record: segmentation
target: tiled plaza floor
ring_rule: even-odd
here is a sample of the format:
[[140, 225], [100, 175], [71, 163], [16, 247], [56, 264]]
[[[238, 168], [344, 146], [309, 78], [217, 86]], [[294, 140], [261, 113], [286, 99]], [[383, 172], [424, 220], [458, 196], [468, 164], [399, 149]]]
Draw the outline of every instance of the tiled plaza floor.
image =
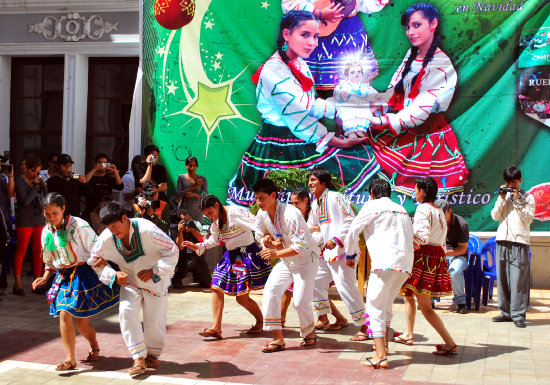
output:
[[[418, 312], [416, 320], [415, 344], [411, 346], [390, 343], [390, 370], [376, 370], [360, 367], [360, 361], [373, 355], [371, 342], [349, 342], [349, 337], [357, 330], [354, 326], [335, 332], [318, 332], [319, 340], [315, 346], [306, 349], [299, 346], [298, 323], [295, 310], [289, 309], [286, 333], [287, 351], [270, 354], [260, 353], [261, 348], [269, 339], [269, 333], [252, 337], [245, 334], [254, 319], [231, 298], [226, 297], [222, 340], [207, 340], [196, 333], [211, 324], [210, 291], [190, 286], [169, 295], [168, 336], [160, 368], [136, 379], [131, 379], [126, 372], [132, 363], [119, 330], [117, 309], [112, 309], [92, 319], [101, 347], [101, 360], [92, 364], [81, 362], [77, 371], [62, 374], [54, 371], [55, 364], [65, 358], [58, 328], [58, 320], [49, 316], [45, 296], [29, 294], [25, 297], [3, 296], [0, 303], [0, 384], [117, 384], [138, 383], [220, 385], [224, 383], [239, 384], [449, 384], [550, 384], [550, 291], [532, 290], [527, 329], [518, 329], [511, 323], [491, 323], [490, 318], [497, 314], [495, 302], [477, 312], [461, 315], [449, 311], [450, 301], [445, 300], [437, 304], [438, 313], [460, 347], [459, 355], [448, 357], [436, 357], [430, 353], [441, 340]], [[404, 326], [403, 302], [396, 299], [392, 329], [400, 332]], [[85, 359], [88, 349], [85, 338], [77, 336], [77, 358]], [[346, 307], [337, 299], [336, 303], [342, 312]], [[261, 303], [261, 294], [255, 294], [251, 297]]]

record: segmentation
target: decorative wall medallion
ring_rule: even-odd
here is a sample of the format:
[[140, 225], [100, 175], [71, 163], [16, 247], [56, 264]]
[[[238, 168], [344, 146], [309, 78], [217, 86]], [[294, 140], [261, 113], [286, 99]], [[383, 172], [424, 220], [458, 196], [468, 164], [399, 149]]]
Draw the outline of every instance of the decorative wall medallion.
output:
[[29, 25], [29, 33], [37, 33], [42, 35], [49, 40], [54, 40], [58, 38], [63, 40], [76, 42], [87, 38], [91, 40], [99, 40], [105, 33], [109, 33], [114, 30], [117, 31], [118, 22], [113, 23], [104, 21], [102, 17], [97, 15], [93, 15], [88, 18], [81, 16], [77, 13], [70, 13], [57, 19], [53, 16], [46, 16], [42, 22], [34, 25]]

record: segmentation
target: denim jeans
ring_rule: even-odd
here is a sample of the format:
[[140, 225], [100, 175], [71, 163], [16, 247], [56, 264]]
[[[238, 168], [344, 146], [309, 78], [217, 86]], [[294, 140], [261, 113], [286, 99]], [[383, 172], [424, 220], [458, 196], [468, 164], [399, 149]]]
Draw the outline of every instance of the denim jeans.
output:
[[453, 303], [457, 305], [462, 305], [466, 304], [465, 287], [464, 272], [468, 267], [468, 262], [466, 256], [456, 256], [454, 257], [447, 257], [447, 258], [452, 285], [454, 297], [453, 298]]

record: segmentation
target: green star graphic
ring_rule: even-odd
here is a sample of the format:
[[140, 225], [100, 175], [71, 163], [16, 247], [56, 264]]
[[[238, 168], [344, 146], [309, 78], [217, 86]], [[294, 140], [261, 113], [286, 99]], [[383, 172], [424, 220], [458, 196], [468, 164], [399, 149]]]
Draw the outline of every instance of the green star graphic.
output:
[[233, 104], [230, 99], [231, 84], [215, 87], [211, 87], [199, 82], [198, 85], [198, 91], [196, 100], [187, 109], [187, 113], [195, 116], [201, 120], [207, 132], [210, 133], [214, 130], [221, 119], [229, 119], [233, 117], [237, 117], [237, 112]]

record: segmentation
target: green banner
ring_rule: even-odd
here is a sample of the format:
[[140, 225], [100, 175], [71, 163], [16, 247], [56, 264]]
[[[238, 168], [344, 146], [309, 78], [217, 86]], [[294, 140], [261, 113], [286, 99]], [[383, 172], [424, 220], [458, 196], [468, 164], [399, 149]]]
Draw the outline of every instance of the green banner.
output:
[[[446, 75], [440, 77], [445, 84], [430, 110], [428, 123], [438, 131], [421, 136], [393, 135], [370, 127], [368, 144], [352, 151], [334, 151], [329, 147], [316, 153], [311, 164], [336, 164], [336, 173], [356, 204], [362, 204], [366, 198], [364, 190], [372, 177], [385, 177], [395, 188], [394, 198], [413, 213], [415, 204], [407, 187], [410, 179], [406, 165], [396, 171], [392, 169], [391, 158], [409, 150], [408, 161], [423, 159], [429, 154], [436, 164], [446, 164], [448, 175], [435, 176], [442, 194], [453, 204], [455, 212], [465, 217], [473, 231], [495, 231], [497, 226], [490, 216], [504, 168], [517, 164], [522, 171], [524, 190], [531, 189], [537, 200], [537, 216], [531, 230], [550, 231], [549, 217], [550, 109], [550, 5], [548, 1], [532, 0], [470, 1], [441, 0], [429, 2], [440, 11], [440, 47], [443, 52], [434, 55]], [[154, 0], [145, 0], [143, 14], [143, 68], [144, 74], [143, 143], [153, 142], [161, 149], [161, 161], [167, 168], [173, 192], [177, 175], [186, 173], [184, 160], [191, 154], [199, 159], [198, 173], [208, 179], [209, 192], [233, 203], [250, 202], [253, 198], [242, 170], [255, 167], [256, 176], [264, 172], [260, 161], [252, 162], [251, 149], [263, 136], [258, 133], [275, 132], [281, 127], [262, 127], [262, 117], [257, 106], [257, 87], [250, 78], [274, 53], [283, 8], [293, 1], [255, 0], [230, 2], [219, 0], [201, 0], [194, 2], [194, 14], [190, 23], [176, 30], [165, 29], [156, 21]], [[414, 2], [407, 0], [381, 2], [368, 12], [360, 9], [357, 15], [365, 30], [378, 73], [371, 71], [370, 86], [382, 94], [387, 89], [411, 46], [400, 20], [403, 13]], [[188, 9], [191, 1], [157, 0], [157, 6], [184, 3]], [[435, 77], [436, 67], [426, 67], [426, 79]], [[420, 88], [419, 100], [437, 92]], [[391, 101], [384, 105], [390, 113], [400, 111]], [[334, 87], [343, 87], [343, 71]], [[300, 134], [292, 131], [287, 138], [299, 138]], [[332, 132], [335, 125], [322, 120]], [[409, 89], [404, 106], [410, 98], [414, 102]], [[281, 140], [283, 133], [276, 134], [276, 140]], [[293, 3], [309, 3], [304, 0], [298, 0]], [[292, 159], [279, 159], [281, 164]], [[434, 139], [442, 140], [438, 146]]]

